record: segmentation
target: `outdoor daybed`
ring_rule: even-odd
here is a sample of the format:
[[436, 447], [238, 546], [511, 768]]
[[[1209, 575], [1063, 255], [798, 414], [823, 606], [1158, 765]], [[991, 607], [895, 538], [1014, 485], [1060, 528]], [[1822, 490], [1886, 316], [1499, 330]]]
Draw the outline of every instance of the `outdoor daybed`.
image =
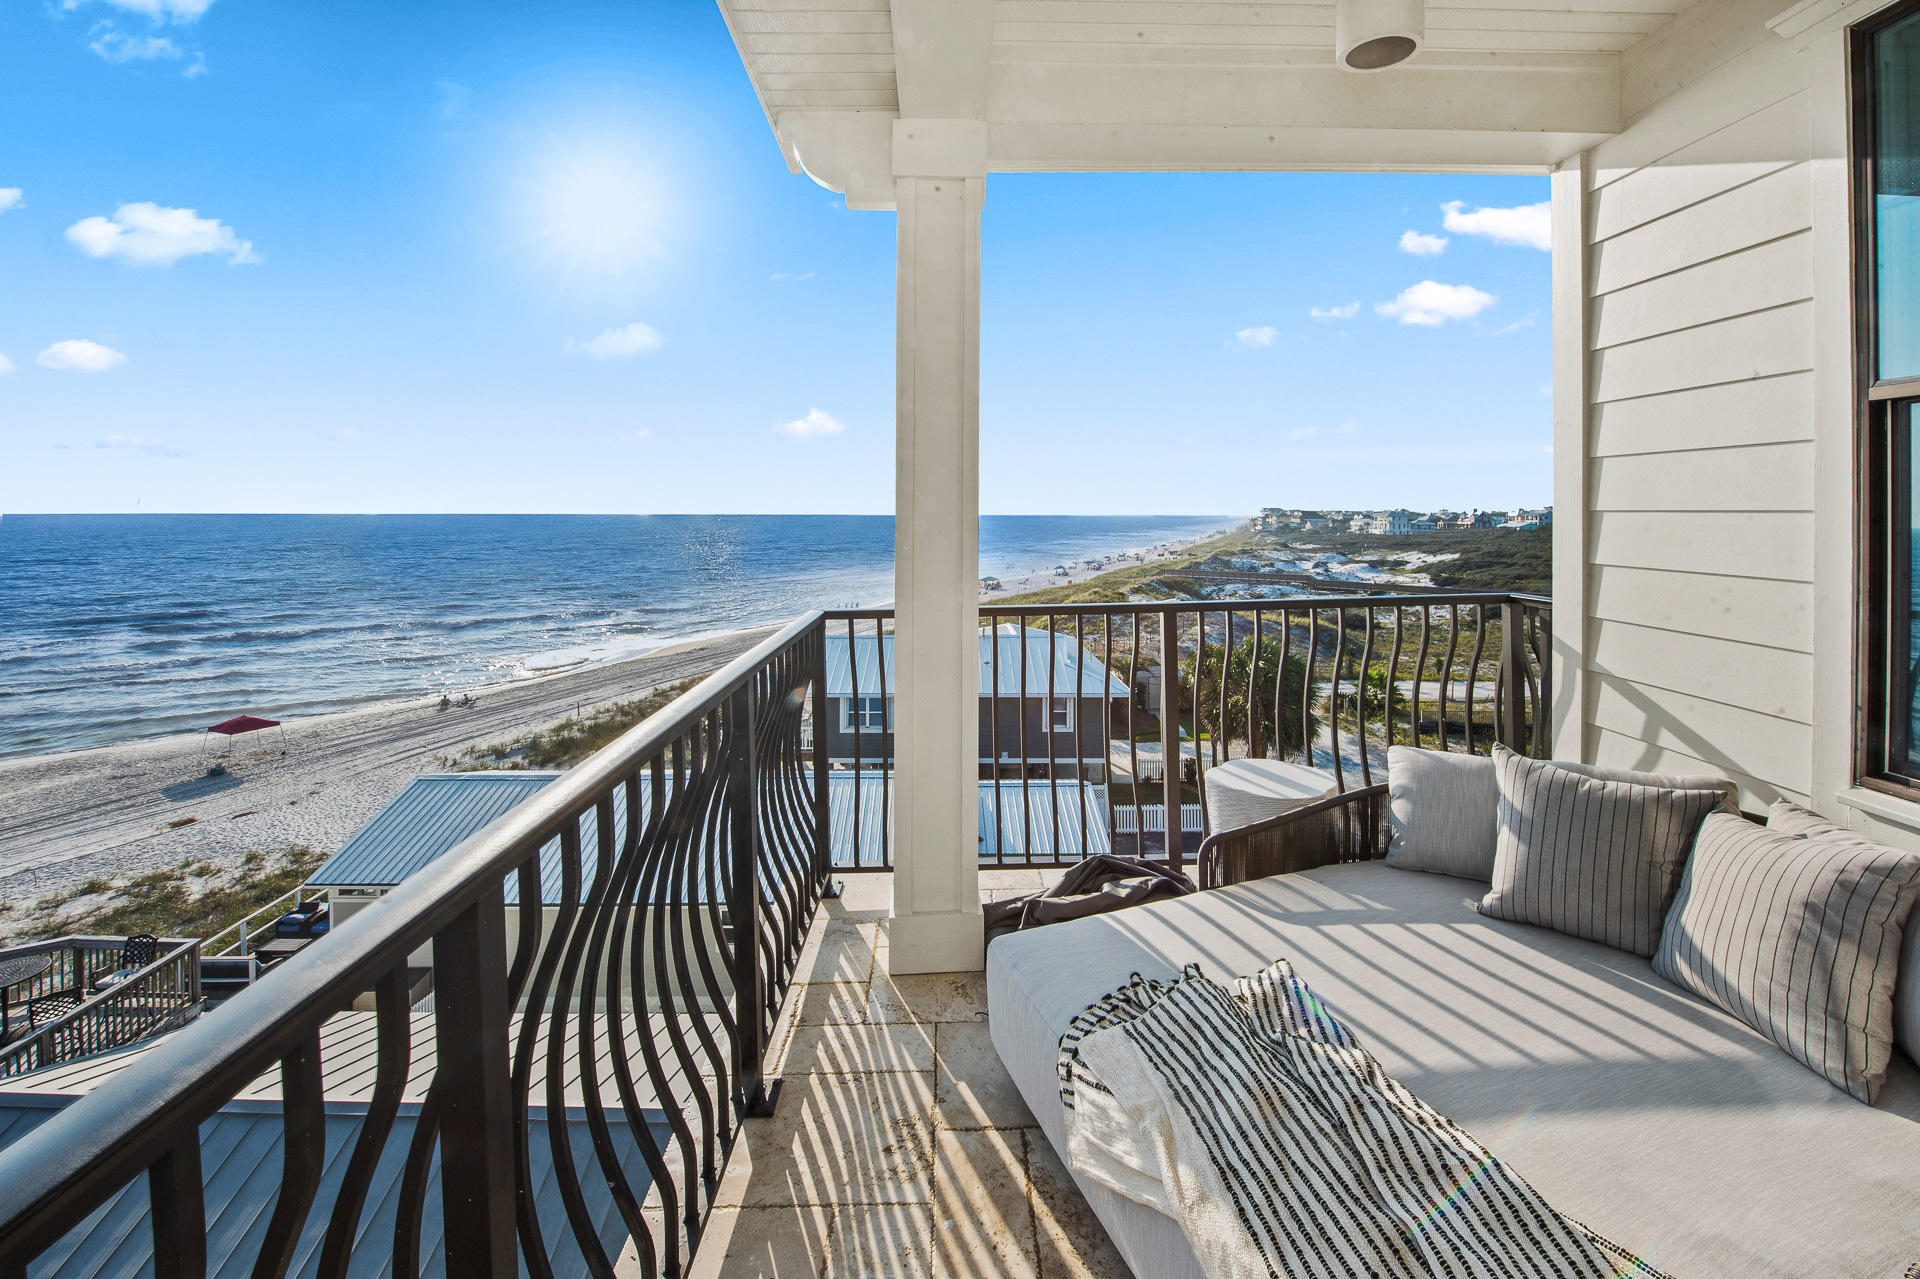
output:
[[[1398, 868], [1383, 861], [1385, 787], [1372, 787], [1291, 815], [1251, 841], [1209, 839], [1200, 867], [1208, 892], [998, 938], [988, 951], [991, 1038], [1049, 1141], [1069, 1164], [1057, 1066], [1060, 1037], [1074, 1016], [1135, 973], [1169, 979], [1192, 961], [1217, 980], [1257, 971], [1282, 956], [1400, 1083], [1479, 1139], [1559, 1210], [1676, 1278], [1848, 1276], [1900, 1279], [1920, 1262], [1920, 1067], [1898, 1047], [1874, 1105], [1855, 1099], [1740, 1021], [1657, 976], [1646, 958], [1599, 942], [1476, 913], [1487, 882]], [[1178, 1223], [1075, 1174], [1090, 1203], [1139, 1279], [1187, 1279], [1201, 1272]]]

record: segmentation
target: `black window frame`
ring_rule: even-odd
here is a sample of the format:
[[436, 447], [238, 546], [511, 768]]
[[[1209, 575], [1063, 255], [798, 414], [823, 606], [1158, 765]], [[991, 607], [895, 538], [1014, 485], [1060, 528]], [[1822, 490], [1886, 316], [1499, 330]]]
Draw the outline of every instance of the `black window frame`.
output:
[[[1857, 784], [1920, 802], [1920, 761], [1913, 760], [1911, 735], [1914, 650], [1911, 633], [1913, 432], [1920, 423], [1920, 376], [1878, 379], [1879, 353], [1875, 183], [1876, 114], [1874, 36], [1920, 12], [1920, 0], [1905, 0], [1848, 29], [1849, 107], [1857, 471], [1856, 483], [1858, 586], [1856, 646], [1857, 692], [1854, 776]], [[1896, 591], [1906, 573], [1905, 591]]]

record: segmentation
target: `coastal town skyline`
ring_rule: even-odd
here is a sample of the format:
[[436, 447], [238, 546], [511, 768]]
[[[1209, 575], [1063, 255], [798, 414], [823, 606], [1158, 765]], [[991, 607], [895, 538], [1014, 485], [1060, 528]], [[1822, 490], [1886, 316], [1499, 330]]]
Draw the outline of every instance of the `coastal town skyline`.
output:
[[[855, 210], [777, 160], [719, 14], [690, 0], [638, 13], [595, 2], [552, 13], [480, 4], [452, 31], [409, 9], [344, 2], [323, 15], [213, 0], [155, 5], [89, 0], [57, 6], [15, 5], [0, 70], [13, 109], [63, 126], [13, 137], [0, 176], [0, 243], [11, 303], [0, 316], [0, 440], [9, 456], [0, 511], [888, 512], [894, 500], [894, 217]], [[982, 266], [981, 509], [992, 512], [1251, 511], [1262, 505], [1539, 504], [1551, 491], [1546, 178], [1460, 175], [996, 174], [987, 181]]]

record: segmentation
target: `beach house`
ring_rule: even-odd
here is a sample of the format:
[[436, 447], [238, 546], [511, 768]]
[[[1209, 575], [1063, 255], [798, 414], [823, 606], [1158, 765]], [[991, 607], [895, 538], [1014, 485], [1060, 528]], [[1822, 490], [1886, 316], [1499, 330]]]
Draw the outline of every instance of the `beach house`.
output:
[[[108, 1218], [167, 1275], [203, 1273], [210, 1235], [271, 1273], [417, 1249], [423, 1212], [451, 1275], [510, 1277], [527, 1257], [586, 1256], [573, 1273], [1202, 1274], [1174, 1220], [1069, 1166], [1057, 1060], [1070, 1017], [1138, 972], [1171, 980], [1191, 961], [1227, 977], [1288, 955], [1395, 1076], [1499, 1154], [1435, 1195], [1449, 1207], [1499, 1162], [1523, 1171], [1554, 1206], [1676, 1274], [1901, 1276], [1920, 1258], [1920, 1040], [1879, 1034], [1887, 1082], [1873, 1104], [1841, 1090], [1736, 1016], [1657, 977], [1642, 954], [1474, 913], [1483, 883], [1380, 866], [1378, 752], [1411, 742], [1724, 780], [1749, 816], [1786, 799], [1885, 849], [1920, 849], [1920, 714], [1916, 714], [1913, 419], [1920, 383], [1915, 221], [1920, 205], [1920, 8], [1910, 0], [1571, 0], [1563, 4], [1141, 0], [721, 0], [720, 9], [781, 160], [897, 230], [897, 604], [884, 615], [806, 614], [223, 1007], [165, 1038], [0, 1151], [0, 1274], [20, 1275]], [[1195, 896], [985, 943], [982, 900], [1035, 888], [1039, 872], [981, 868], [978, 550], [982, 212], [999, 173], [1282, 170], [1548, 174], [1552, 198], [1509, 232], [1553, 251], [1553, 599], [1505, 593], [1066, 606], [1085, 636], [1158, 667], [1164, 740], [1210, 725], [1196, 786], [1240, 752], [1323, 767], [1340, 792], [1312, 813], [1342, 846], [1213, 831]], [[833, 864], [826, 779], [801, 725], [828, 722], [832, 634], [895, 635], [883, 699], [892, 781], [862, 816], [885, 853], [875, 876]], [[284, 1172], [241, 1231], [207, 1190], [226, 1150], [218, 1117], [270, 1072]], [[322, 1069], [340, 1011], [371, 989], [380, 1033], [349, 1132]], [[597, 869], [563, 884], [553, 929], [523, 911], [510, 964], [502, 884], [538, 880], [540, 850], [556, 841]], [[702, 880], [724, 885], [729, 921], [691, 911], [642, 936], [621, 931], [622, 903]], [[406, 957], [430, 945], [437, 963], [432, 1010], [404, 1003]], [[612, 966], [657, 999], [591, 1015]], [[615, 838], [614, 795], [652, 794], [649, 819]], [[402, 1144], [396, 1213], [368, 1189]], [[1058, 631], [1059, 610], [995, 608], [999, 620]], [[1294, 1199], [1308, 1230], [1338, 1210], [1331, 1192]], [[1172, 829], [1162, 856], [1191, 868], [1196, 850]], [[1295, 871], [1233, 884], [1251, 866]], [[1768, 922], [1741, 906], [1728, 930]]]
[[[1039, 627], [1009, 624], [979, 632], [979, 776], [983, 778], [1032, 776], [1104, 782], [1107, 763], [1106, 746], [1117, 722], [1125, 732], [1131, 691], [1072, 635]], [[891, 768], [894, 754], [895, 638], [894, 634], [828, 635], [826, 753], [832, 766], [852, 769]]]

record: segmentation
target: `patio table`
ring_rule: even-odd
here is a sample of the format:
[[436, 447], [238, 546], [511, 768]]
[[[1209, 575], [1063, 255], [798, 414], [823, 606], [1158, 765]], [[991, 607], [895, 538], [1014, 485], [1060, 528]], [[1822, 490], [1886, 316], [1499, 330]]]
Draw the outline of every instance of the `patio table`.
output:
[[1257, 823], [1335, 794], [1335, 778], [1327, 771], [1285, 761], [1249, 758], [1227, 761], [1205, 770], [1203, 782], [1210, 832], [1217, 832]]
[[10, 990], [37, 978], [52, 968], [52, 956], [44, 953], [0, 960], [0, 1040], [4, 1040], [10, 1032]]

